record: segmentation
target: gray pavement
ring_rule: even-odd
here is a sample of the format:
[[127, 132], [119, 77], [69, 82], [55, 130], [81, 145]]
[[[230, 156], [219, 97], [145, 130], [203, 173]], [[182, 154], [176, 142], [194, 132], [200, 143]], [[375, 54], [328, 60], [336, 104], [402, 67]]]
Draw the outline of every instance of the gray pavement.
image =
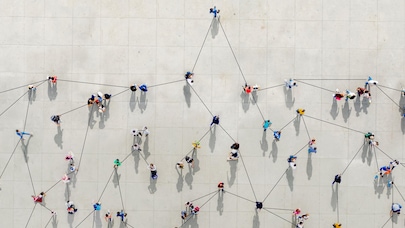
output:
[[[405, 105], [405, 99], [400, 93], [404, 79], [405, 2], [398, 0], [329, 0], [208, 1], [83, 0], [79, 1], [17, 0], [1, 0], [0, 5], [0, 136], [2, 140], [0, 154], [0, 203], [1, 227], [254, 227], [295, 228], [292, 210], [299, 208], [310, 215], [304, 227], [331, 227], [337, 220], [345, 227], [405, 227], [403, 214], [390, 217], [390, 208], [393, 201], [405, 205], [405, 178], [403, 165], [398, 166], [389, 177], [373, 180], [378, 168], [389, 163], [393, 158], [404, 161], [405, 123], [399, 108]], [[359, 98], [334, 102], [332, 96], [336, 88], [353, 90], [363, 85], [370, 74], [380, 85], [371, 87], [372, 103]], [[97, 112], [97, 106], [87, 107], [87, 99], [98, 91], [114, 94], [104, 114]], [[194, 153], [195, 166], [177, 170], [175, 164], [192, 151], [192, 141], [201, 139], [201, 148]], [[135, 140], [129, 131], [148, 125], [150, 136], [140, 138], [141, 152], [130, 152]], [[64, 158], [69, 151], [73, 151], [78, 172], [69, 174], [71, 181], [68, 185], [60, 181], [69, 164]], [[188, 200], [202, 208], [197, 216], [189, 216], [183, 225], [179, 214]], [[226, 161], [233, 141], [239, 141], [241, 158], [237, 161]], [[275, 142], [270, 128], [265, 134], [262, 127], [263, 119], [271, 119], [271, 130], [282, 130], [281, 141]], [[366, 131], [372, 131], [380, 145], [374, 149], [363, 143]], [[241, 91], [244, 83], [260, 85], [261, 90], [248, 96]], [[149, 91], [132, 93], [128, 87], [133, 83], [148, 83]], [[307, 142], [316, 137], [318, 154], [307, 154]], [[15, 134], [15, 128], [35, 133], [21, 142]], [[297, 153], [297, 169], [288, 169], [286, 158]], [[72, 200], [79, 210], [73, 215], [67, 214], [65, 202]], [[191, 88], [183, 78], [185, 71], [194, 71], [194, 84]], [[215, 4], [220, 10], [220, 20], [212, 19], [208, 9]], [[299, 86], [289, 90], [284, 87], [284, 79], [295, 78]], [[159, 178], [151, 181], [148, 163], [156, 164]], [[121, 223], [115, 213], [124, 208], [128, 214], [126, 223]], [[31, 196], [46, 191], [44, 203], [34, 203]], [[103, 220], [108, 208], [114, 216], [114, 223], [109, 225]], [[60, 128], [50, 121], [53, 114], [62, 114]], [[220, 115], [220, 125], [208, 128], [213, 115]], [[56, 88], [46, 81], [47, 75], [58, 75]], [[334, 176], [343, 172], [340, 186], [331, 187]], [[93, 211], [92, 203], [99, 200], [102, 204], [102, 211]], [[217, 193], [217, 183], [225, 182], [225, 194]], [[306, 109], [305, 115], [297, 119], [295, 111], [298, 107]], [[255, 201], [263, 201], [265, 209], [256, 212]], [[124, 162], [116, 171], [113, 167], [113, 161], [118, 158]], [[35, 94], [28, 91], [28, 84], [38, 85]], [[395, 181], [394, 187], [387, 187], [388, 179]]]

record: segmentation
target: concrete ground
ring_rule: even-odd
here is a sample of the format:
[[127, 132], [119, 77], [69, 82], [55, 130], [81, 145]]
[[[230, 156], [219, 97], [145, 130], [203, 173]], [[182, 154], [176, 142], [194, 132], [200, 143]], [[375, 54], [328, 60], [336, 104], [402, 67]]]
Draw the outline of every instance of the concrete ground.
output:
[[[1, 0], [0, 5], [0, 139], [0, 203], [1, 227], [254, 227], [295, 228], [292, 210], [298, 208], [310, 215], [304, 227], [331, 227], [337, 220], [345, 227], [405, 227], [403, 214], [390, 217], [390, 208], [393, 201], [404, 205], [405, 183], [404, 166], [398, 166], [389, 177], [374, 179], [377, 169], [395, 159], [404, 161], [405, 118], [401, 118], [401, 108], [405, 101], [400, 92], [404, 79], [405, 2], [400, 0], [315, 0], [195, 1], [97, 0]], [[354, 90], [359, 86], [363, 86], [369, 74], [380, 84], [371, 87], [372, 102], [362, 99], [334, 101], [332, 95], [336, 88]], [[105, 113], [99, 114], [97, 106], [87, 107], [87, 98], [99, 91], [113, 95]], [[176, 163], [193, 152], [191, 142], [201, 140], [201, 148], [194, 153], [194, 168], [185, 165], [183, 170], [176, 169]], [[180, 215], [187, 200], [202, 208], [197, 216], [189, 216], [183, 225]], [[231, 145], [239, 141], [241, 158], [237, 161], [226, 161]], [[270, 129], [265, 133], [262, 127], [263, 119], [271, 119], [271, 130], [282, 130], [281, 140], [276, 142]], [[364, 143], [364, 132], [372, 131], [380, 145], [375, 149]], [[64, 157], [70, 150], [74, 153], [77, 173], [70, 173]], [[135, 140], [130, 131], [147, 125], [151, 134]], [[244, 83], [260, 85], [261, 90], [247, 96], [241, 91]], [[150, 90], [145, 93], [129, 91], [129, 85], [147, 83]], [[318, 154], [307, 154], [308, 138], [316, 138]], [[21, 142], [15, 134], [15, 128], [34, 133]], [[73, 201], [78, 209], [76, 214], [68, 215], [65, 204], [67, 200]], [[185, 71], [193, 71], [195, 83], [191, 88], [183, 78]], [[297, 169], [289, 169], [286, 158], [297, 153]], [[284, 79], [295, 78], [299, 86], [290, 90], [284, 87]], [[156, 164], [159, 178], [151, 181], [148, 163]], [[30, 197], [46, 191], [45, 202], [36, 205]], [[126, 222], [122, 223], [114, 214], [123, 208], [128, 214]], [[220, 19], [213, 19], [208, 9], [215, 5], [220, 9]], [[50, 115], [61, 114], [61, 128], [51, 122]], [[53, 86], [45, 80], [47, 75], [58, 75], [57, 85]], [[213, 115], [220, 115], [220, 125], [208, 128]], [[109, 208], [115, 221], [108, 225], [103, 218]], [[331, 183], [337, 173], [342, 173], [342, 183], [333, 187]], [[131, 152], [131, 147], [139, 139], [142, 152]], [[217, 183], [225, 182], [225, 194], [217, 193]], [[307, 111], [302, 118], [296, 118], [296, 108], [303, 108]], [[60, 181], [65, 172], [70, 174], [71, 182], [66, 184]], [[92, 203], [98, 201], [102, 203], [101, 211], [93, 211]], [[117, 169], [113, 169], [113, 161], [118, 158], [124, 163]], [[264, 208], [259, 212], [255, 210], [255, 201], [263, 202]], [[28, 91], [28, 84], [38, 85], [36, 91]], [[389, 180], [394, 180], [394, 187], [386, 186]]]

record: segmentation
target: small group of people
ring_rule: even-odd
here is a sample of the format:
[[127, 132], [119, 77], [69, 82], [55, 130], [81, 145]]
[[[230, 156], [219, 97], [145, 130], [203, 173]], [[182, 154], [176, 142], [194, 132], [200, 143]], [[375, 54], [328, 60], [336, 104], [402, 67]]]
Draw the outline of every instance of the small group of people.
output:
[[365, 139], [371, 147], [375, 146], [379, 146], [379, 142], [374, 140], [375, 136], [372, 132], [368, 132], [364, 135], [365, 137]]
[[259, 90], [260, 88], [257, 84], [253, 86], [249, 85], [246, 82], [244, 86], [242, 86], [243, 90], [246, 94], [250, 94], [251, 92], [255, 92]]
[[181, 217], [183, 221], [187, 219], [186, 218], [191, 214], [192, 215], [197, 215], [199, 213], [200, 209], [200, 207], [198, 206], [194, 206], [193, 203], [188, 201], [188, 202], [185, 203], [186, 208], [184, 208], [186, 209], [181, 211]]
[[313, 138], [308, 142], [308, 153], [317, 153], [317, 148], [315, 144], [316, 144], [316, 140], [317, 139]]
[[130, 85], [130, 90], [133, 92], [137, 91], [138, 87], [142, 92], [146, 92], [148, 91], [148, 87], [146, 83], [144, 83], [139, 86], [136, 84], [134, 84]]
[[68, 214], [75, 214], [78, 210], [75, 205], [72, 201], [68, 200], [66, 203], [67, 210]]
[[45, 192], [41, 192], [40, 194], [36, 196], [32, 195], [31, 197], [32, 197], [35, 203], [42, 203], [44, 198], [45, 198], [46, 195]]
[[[363, 96], [364, 99], [368, 99], [368, 102], [371, 103], [371, 99], [370, 86], [373, 85], [377, 85], [379, 81], [373, 80], [374, 79], [370, 76], [369, 76], [365, 83], [365, 86], [363, 87], [357, 87], [356, 91], [358, 96]], [[345, 97], [345, 101], [347, 101], [350, 99], [355, 99], [356, 97], [356, 93], [352, 92], [348, 89], [346, 89], [345, 93], [342, 93], [338, 90], [340, 89], [336, 89], [335, 93], [333, 96], [335, 100], [341, 100], [341, 98]]]
[[89, 107], [90, 106], [94, 104], [97, 104], [98, 108], [98, 110], [100, 113], [104, 113], [106, 110], [107, 103], [106, 103], [112, 96], [112, 94], [103, 94], [103, 93], [99, 91], [96, 95], [92, 94], [90, 98], [89, 98], [87, 103]]
[[[74, 155], [72, 151], [69, 151], [65, 156], [65, 160], [68, 161], [69, 161], [69, 169], [70, 173], [76, 172], [79, 170], [77, 169], [76, 169], [74, 161]], [[70, 180], [70, 177], [67, 182], [66, 182], [67, 184]]]
[[140, 137], [144, 136], [147, 137], [150, 133], [150, 131], [149, 131], [147, 126], [145, 126], [140, 130], [139, 130], [135, 128], [131, 130], [131, 134], [135, 137]]
[[291, 88], [296, 87], [298, 86], [295, 80], [291, 78], [289, 80], [285, 79], [284, 81], [285, 83], [285, 87], [288, 89], [293, 89]]
[[56, 85], [57, 81], [57, 76], [55, 75], [53, 76], [47, 76], [47, 79], [49, 83], [53, 86]]
[[393, 171], [395, 167], [399, 165], [401, 163], [396, 159], [392, 161], [388, 164], [390, 165], [380, 167], [379, 171], [379, 175], [382, 177], [384, 177], [384, 175], [389, 175]]
[[309, 218], [309, 214], [308, 213], [303, 215], [299, 215], [301, 214], [301, 210], [302, 209], [298, 208], [296, 209], [295, 209], [292, 213], [295, 218], [296, 228], [303, 228], [304, 222]]

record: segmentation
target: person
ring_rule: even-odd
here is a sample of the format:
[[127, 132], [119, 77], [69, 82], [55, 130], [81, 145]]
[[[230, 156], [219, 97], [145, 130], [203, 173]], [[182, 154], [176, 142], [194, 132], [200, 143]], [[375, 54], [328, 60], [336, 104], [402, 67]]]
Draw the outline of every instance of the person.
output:
[[116, 214], [117, 217], [120, 217], [122, 222], [124, 222], [125, 218], [127, 215], [128, 214], [123, 211], [125, 210], [120, 210], [122, 211], [118, 211]]
[[60, 119], [60, 115], [53, 115], [52, 114], [51, 119], [56, 125], [57, 123], [57, 126], [60, 126], [60, 121], [61, 123]]
[[298, 157], [294, 155], [290, 155], [288, 159], [287, 160], [291, 168], [292, 167], [294, 170], [296, 167], [296, 166], [295, 162], [297, 158]]
[[225, 192], [224, 191], [224, 182], [219, 182], [218, 186], [217, 184], [218, 190], [219, 191]]
[[71, 172], [75, 172], [76, 170], [76, 168], [73, 162], [71, 162], [69, 166], [69, 171]]
[[263, 124], [263, 128], [265, 132], [268, 128], [269, 128], [272, 123], [270, 120], [264, 120]]
[[68, 214], [75, 214], [73, 213], [77, 212], [78, 209], [77, 209], [72, 201], [68, 200], [66, 204], [67, 208]]
[[33, 136], [33, 134], [31, 133], [26, 132], [18, 130], [17, 128], [16, 131], [17, 136], [19, 136], [21, 140], [24, 140], [23, 136], [26, 135]]
[[219, 122], [219, 119], [220, 121], [219, 116], [219, 115], [215, 116], [214, 116], [210, 125], [211, 127], [213, 124], [217, 124], [218, 126]]
[[215, 19], [217, 16], [220, 12], [220, 10], [215, 7], [217, 6], [212, 7], [214, 8], [210, 8], [210, 14], [211, 12], [214, 16]]
[[140, 152], [141, 150], [141, 149], [138, 143], [135, 143], [132, 147], [133, 151], [137, 151]]
[[197, 140], [195, 140], [192, 144], [192, 145], [194, 149], [198, 149], [201, 148], [200, 142]]
[[317, 153], [317, 147], [310, 146], [308, 149], [308, 153]]
[[200, 209], [198, 206], [195, 206], [191, 211], [191, 212], [193, 215], [197, 215]]
[[335, 228], [341, 228], [342, 224], [340, 223], [334, 223], [333, 226]]
[[185, 220], [187, 217], [187, 212], [184, 210], [181, 211], [181, 216], [182, 220]]
[[142, 132], [137, 129], [132, 129], [131, 132], [135, 138], [136, 136], [141, 137], [142, 136]]
[[185, 203], [186, 209], [187, 210], [189, 210], [191, 212], [192, 211], [194, 207], [192, 202], [188, 201]]
[[364, 135], [366, 140], [369, 141], [374, 139], [374, 134], [370, 132], [368, 132]]
[[291, 89], [295, 86], [296, 87], [298, 86], [294, 79], [289, 78], [291, 79], [287, 80], [288, 79], [283, 80], [285, 81], [285, 87]]
[[296, 113], [301, 116], [303, 116], [305, 113], [305, 109], [300, 108], [296, 110]]
[[359, 96], [363, 95], [366, 90], [366, 89], [361, 87], [357, 87], [356, 91], [357, 91], [358, 96]]
[[36, 91], [36, 86], [35, 86], [31, 84], [31, 85], [28, 86], [28, 89], [34, 91]]
[[133, 92], [137, 91], [137, 84], [134, 84], [130, 86], [130, 90]]
[[297, 223], [296, 228], [303, 228], [303, 226], [304, 222], [302, 221], [301, 221]]
[[301, 210], [302, 209], [298, 208], [296, 209], [292, 212], [293, 216], [295, 216], [296, 219], [298, 219], [300, 212], [301, 214]]
[[89, 98], [87, 102], [88, 107], [89, 106], [93, 105], [95, 101], [94, 102], [94, 97], [93, 96]]
[[101, 202], [96, 202], [98, 203], [94, 203], [93, 206], [94, 210], [98, 211], [101, 210]]
[[390, 169], [392, 170], [401, 163], [399, 161], [395, 159], [396, 160], [391, 161], [389, 164]]
[[316, 139], [314, 138], [312, 138], [311, 141], [309, 141], [308, 145], [310, 146], [314, 146], [316, 143]]
[[332, 183], [333, 186], [335, 182], [336, 183], [340, 184], [341, 182], [341, 174], [337, 174], [336, 176], [335, 174], [334, 181]]
[[64, 174], [64, 176], [60, 179], [65, 183], [69, 183], [71, 178], [66, 175], [68, 174]]
[[112, 222], [113, 218], [112, 220], [112, 216], [109, 210], [107, 210], [107, 214], [106, 212], [104, 219], [105, 217], [105, 221], [109, 223]]
[[365, 87], [368, 88], [371, 86], [369, 85], [377, 85], [378, 83], [378, 81], [374, 80], [373, 79], [370, 75], [365, 83]]
[[143, 83], [145, 84], [141, 84], [139, 87], [140, 90], [144, 92], [147, 92], [148, 91], [147, 84]]
[[335, 94], [333, 96], [335, 100], [342, 100], [340, 99], [344, 97], [344, 94], [340, 93], [339, 89], [338, 88], [335, 90]]
[[234, 142], [236, 143], [232, 144], [230, 148], [233, 149], [238, 150], [240, 145], [238, 144], [240, 143]]
[[363, 93], [363, 98], [368, 99], [369, 103], [371, 103], [371, 92], [370, 94], [369, 90], [365, 90], [364, 95]]
[[114, 168], [116, 169], [120, 166], [121, 166], [122, 163], [120, 162], [118, 158], [115, 160], [114, 161]]
[[35, 203], [36, 202], [42, 203], [43, 202], [43, 198], [47, 195], [43, 192], [42, 192], [37, 196], [32, 195], [32, 197]]
[[185, 78], [188, 84], [189, 83], [191, 85], [193, 85], [194, 82], [193, 77], [194, 73], [190, 72], [186, 72], [185, 77]]
[[177, 162], [176, 165], [177, 168], [182, 169], [184, 168], [184, 164], [181, 160], [180, 162]]
[[390, 215], [392, 216], [393, 212], [394, 213], [400, 214], [400, 211], [402, 207], [399, 203], [393, 203], [391, 209]]
[[108, 93], [104, 94], [104, 98], [105, 100], [109, 100], [112, 96], [112, 94], [106, 94]]
[[228, 158], [227, 159], [228, 161], [233, 160], [238, 160], [239, 157], [238, 150], [234, 149], [232, 149], [230, 153]]
[[261, 202], [256, 201], [256, 210], [260, 210], [259, 211], [263, 208], [263, 203]]
[[246, 82], [245, 85], [243, 88], [244, 88], [244, 92], [247, 94], [250, 94], [251, 93], [253, 88], [249, 85], [248, 86]]
[[303, 221], [308, 219], [309, 218], [309, 214], [308, 213], [303, 215], [300, 217], [304, 220]]
[[53, 75], [55, 76], [48, 76], [47, 78], [48, 82], [53, 83], [51, 84], [56, 84], [57, 80], [57, 76]]
[[144, 126], [142, 129], [142, 131], [146, 138], [150, 133], [148, 129], [147, 126]]
[[158, 177], [157, 173], [157, 169], [155, 165], [152, 163], [151, 162], [147, 168], [150, 170], [151, 174], [151, 178], [153, 179], [157, 179]]
[[281, 131], [274, 131], [273, 134], [275, 140], [278, 141], [280, 140], [281, 135]]
[[104, 113], [106, 110], [106, 108], [102, 103], [99, 107], [99, 111], [98, 109], [99, 113]]
[[371, 147], [378, 146], [379, 146], [379, 142], [377, 141], [371, 140], [370, 139], [369, 144]]
[[382, 168], [381, 166], [379, 170], [380, 172], [380, 176], [383, 177], [385, 175], [389, 175], [391, 173], [391, 169], [390, 166], [382, 166]]
[[65, 160], [73, 162], [74, 156], [73, 152], [71, 151], [69, 151], [65, 157]]
[[194, 159], [192, 157], [188, 156], [187, 157], [186, 155], [185, 160], [188, 164], [191, 164], [192, 169], [194, 166]]
[[356, 94], [347, 89], [346, 90], [346, 96], [345, 101], [348, 101], [348, 99], [354, 99], [356, 96]]
[[253, 92], [255, 92], [259, 90], [260, 89], [260, 85], [259, 87], [256, 83], [253, 87]]

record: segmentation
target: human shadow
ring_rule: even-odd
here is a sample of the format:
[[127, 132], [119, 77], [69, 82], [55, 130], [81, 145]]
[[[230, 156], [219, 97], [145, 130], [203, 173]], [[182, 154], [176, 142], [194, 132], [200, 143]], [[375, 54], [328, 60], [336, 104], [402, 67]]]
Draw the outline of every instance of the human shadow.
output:
[[227, 172], [227, 180], [228, 184], [230, 187], [234, 184], [236, 177], [237, 161], [238, 160], [233, 160], [235, 161], [229, 161], [230, 169], [230, 177]]
[[336, 99], [333, 98], [332, 106], [331, 107], [330, 114], [334, 120], [335, 120], [339, 113], [339, 111]]
[[263, 131], [262, 135], [262, 139], [260, 141], [261, 148], [263, 152], [263, 156], [264, 158], [265, 154], [268, 150], [268, 142], [266, 136], [267, 135], [266, 132], [268, 131]]
[[26, 163], [28, 163], [29, 158], [28, 153], [28, 147], [32, 136], [31, 134], [28, 138], [28, 140], [22, 139], [21, 140], [21, 147], [24, 157]]
[[99, 114], [100, 118], [99, 125], [99, 129], [104, 129], [105, 127], [105, 117], [104, 112], [102, 112]]
[[149, 192], [152, 194], [154, 194], [157, 190], [156, 184], [157, 180], [155, 179], [150, 178], [150, 185], [148, 187]]
[[293, 182], [294, 181], [293, 170], [291, 167], [289, 167], [286, 172], [286, 175], [288, 183], [290, 190], [291, 191], [293, 191], [294, 187]]
[[73, 225], [75, 214], [67, 214], [67, 220], [70, 228], [74, 227], [73, 226]]
[[401, 129], [403, 133], [404, 135], [405, 133], [405, 117], [402, 117], [401, 122]]
[[183, 169], [179, 169], [176, 164], [176, 168], [175, 168], [178, 174], [178, 180], [176, 186], [178, 192], [181, 192], [184, 184], [183, 185], [184, 181], [183, 175], [182, 173]]
[[212, 154], [215, 148], [216, 138], [216, 130], [217, 126], [214, 124], [210, 129], [209, 147], [211, 151]]
[[28, 92], [28, 99], [30, 104], [34, 103], [32, 102], [35, 101], [36, 97], [36, 89], [29, 89]]
[[219, 213], [219, 215], [222, 215], [223, 213], [224, 208], [223, 197], [224, 191], [220, 192], [218, 192], [217, 206], [217, 210]]
[[71, 191], [69, 185], [69, 183], [66, 183], [65, 186], [65, 195], [64, 193], [65, 197], [65, 201], [69, 201], [70, 199]]
[[249, 99], [249, 95], [247, 94], [243, 91], [242, 91], [240, 95], [241, 99], [242, 107], [245, 113], [246, 111], [247, 113], [248, 108], [249, 110], [250, 104]]
[[54, 140], [58, 147], [62, 149], [63, 149], [63, 141], [62, 137], [63, 135], [63, 131], [60, 126], [57, 126], [57, 134], [54, 136]]
[[356, 98], [354, 102], [354, 107], [356, 114], [356, 116], [359, 116], [359, 112], [360, 113], [362, 108], [361, 107], [360, 97], [358, 96], [356, 96]]
[[109, 107], [110, 103], [110, 99], [106, 100], [105, 99], [105, 104], [104, 104], [106, 109], [104, 113], [104, 120], [107, 121], [109, 119], [110, 115], [110, 109]]
[[251, 95], [252, 95], [251, 101], [253, 105], [254, 103], [256, 106], [258, 102], [258, 98], [257, 91], [252, 91]]
[[260, 222], [257, 210], [255, 210], [255, 216], [254, 214], [253, 219], [252, 228], [259, 228], [260, 226]]
[[215, 39], [215, 37], [218, 33], [219, 29], [218, 25], [219, 23], [219, 21], [214, 18], [211, 20], [213, 20], [211, 30], [211, 34], [213, 39]]
[[114, 184], [115, 189], [119, 184], [119, 179], [120, 181], [121, 174], [118, 174], [118, 168], [115, 168], [114, 171], [114, 176], [112, 181]]
[[308, 177], [308, 180], [310, 180], [312, 176], [313, 169], [312, 162], [312, 153], [308, 153], [307, 164], [306, 172]]
[[143, 144], [143, 149], [145, 160], [152, 154], [149, 152], [149, 137], [146, 137], [146, 138]]
[[337, 205], [338, 193], [339, 185], [337, 182], [335, 187], [335, 185], [332, 185], [332, 191], [331, 202], [331, 206], [334, 212], [335, 210], [336, 212]]
[[344, 106], [342, 108], [342, 116], [344, 120], [345, 123], [347, 123], [348, 119], [350, 116], [352, 108], [350, 107], [349, 106], [349, 102], [347, 101], [345, 101]]
[[298, 114], [294, 121], [294, 125], [296, 133], [296, 136], [300, 135], [299, 134], [300, 128], [301, 116], [299, 115]]
[[183, 87], [183, 92], [185, 99], [186, 102], [188, 107], [190, 108], [191, 104], [191, 97], [190, 86], [187, 82]]
[[138, 151], [132, 151], [132, 155], [134, 158], [134, 168], [136, 173], [138, 173], [139, 164], [140, 160], [140, 152]]
[[197, 155], [198, 153], [197, 154], [197, 149], [193, 149], [192, 156], [193, 160], [194, 158], [193, 170], [192, 168], [193, 174], [194, 175], [196, 175], [194, 174], [200, 170], [199, 162], [200, 163]]
[[141, 113], [142, 113], [146, 110], [148, 102], [147, 97], [146, 99], [146, 94], [145, 92], [141, 92], [139, 98], [138, 106], [140, 109]]
[[52, 86], [52, 83], [48, 82], [48, 97], [50, 101], [55, 100], [57, 96], [57, 84], [53, 84]]
[[88, 121], [88, 125], [92, 130], [96, 122], [94, 119], [94, 114], [95, 110], [94, 106], [96, 105], [93, 105], [89, 106], [89, 112]]
[[364, 146], [368, 152], [367, 155], [367, 163], [370, 167], [371, 163], [372, 160], [374, 155], [372, 149], [372, 148], [367, 142], [365, 146], [364, 144], [363, 150], [364, 150]]
[[[374, 186], [375, 194], [379, 195], [378, 196], [379, 199], [381, 195], [382, 194], [385, 187], [383, 182], [383, 178], [382, 177], [378, 177], [380, 178], [374, 180]], [[376, 175], [378, 175], [377, 173]]]
[[185, 175], [184, 179], [185, 181], [189, 187], [189, 189], [192, 189], [192, 184], [193, 180], [192, 169], [190, 165], [188, 166], [189, 168], [189, 172]]
[[132, 92], [131, 95], [129, 103], [129, 106], [132, 113], [135, 109], [136, 105], [136, 95], [135, 97], [136, 93], [134, 92]]
[[295, 100], [295, 96], [293, 99], [292, 93], [292, 89], [288, 89], [285, 87], [283, 87], [285, 98], [286, 107], [290, 109], [294, 106]]
[[57, 217], [58, 216], [54, 215], [52, 217], [52, 222], [51, 223], [53, 228], [57, 228], [58, 226], [58, 222]]
[[362, 100], [362, 109], [365, 114], [369, 113], [368, 112], [367, 108], [368, 109], [370, 105], [370, 104], [369, 100], [364, 98]]
[[278, 150], [277, 144], [275, 140], [273, 140], [272, 143], [272, 150], [269, 155], [269, 157], [272, 156], [273, 158], [273, 162], [274, 164], [277, 160]]
[[366, 145], [367, 142], [364, 140], [362, 151], [361, 157], [362, 159], [363, 164], [365, 162], [367, 157], [368, 147]]
[[102, 227], [102, 223], [100, 213], [101, 212], [97, 210], [92, 214], [94, 215], [93, 219], [93, 223], [94, 223], [96, 228], [98, 228]]

